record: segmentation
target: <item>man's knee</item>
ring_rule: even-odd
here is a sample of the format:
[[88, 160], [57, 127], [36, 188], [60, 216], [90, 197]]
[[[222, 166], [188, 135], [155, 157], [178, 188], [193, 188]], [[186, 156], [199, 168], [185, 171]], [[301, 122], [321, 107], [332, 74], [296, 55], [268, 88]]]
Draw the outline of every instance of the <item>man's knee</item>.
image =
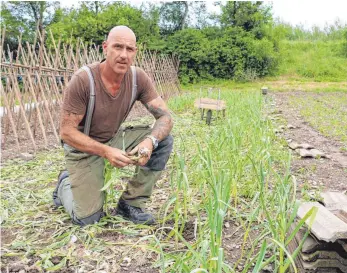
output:
[[102, 209], [98, 211], [90, 216], [80, 219], [77, 218], [76, 215], [73, 215], [73, 219], [72, 220], [74, 224], [79, 224], [77, 225], [83, 226], [87, 225], [94, 224], [100, 221], [101, 218], [105, 216], [105, 214]]
[[172, 150], [174, 141], [173, 137], [170, 135], [167, 136], [167, 137], [160, 142], [159, 142], [157, 150], [158, 149], [163, 148], [170, 154]]

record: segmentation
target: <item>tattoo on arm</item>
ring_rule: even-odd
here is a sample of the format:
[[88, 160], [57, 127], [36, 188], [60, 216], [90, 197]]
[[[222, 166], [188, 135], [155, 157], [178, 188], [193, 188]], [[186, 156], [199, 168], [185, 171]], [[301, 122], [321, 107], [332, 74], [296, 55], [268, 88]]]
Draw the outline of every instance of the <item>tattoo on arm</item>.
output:
[[60, 125], [61, 129], [67, 128], [70, 127], [68, 128], [74, 127], [72, 128], [77, 128], [79, 124], [83, 118], [83, 115], [79, 115], [66, 111], [63, 110], [61, 114], [61, 120]]
[[156, 106], [147, 104], [145, 105], [148, 110], [156, 119], [156, 121], [152, 130], [152, 135], [156, 137], [159, 140], [161, 140], [168, 136], [171, 130], [173, 125], [172, 118], [168, 110], [161, 108], [160, 106]]

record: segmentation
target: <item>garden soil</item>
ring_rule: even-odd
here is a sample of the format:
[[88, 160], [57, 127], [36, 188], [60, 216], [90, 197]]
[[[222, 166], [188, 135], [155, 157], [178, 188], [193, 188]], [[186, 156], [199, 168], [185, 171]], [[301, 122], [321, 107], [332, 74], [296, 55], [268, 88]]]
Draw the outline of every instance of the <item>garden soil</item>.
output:
[[[345, 192], [347, 189], [347, 152], [344, 148], [343, 143], [336, 139], [322, 135], [319, 131], [312, 127], [300, 114], [297, 109], [294, 109], [289, 103], [290, 96], [304, 96], [308, 99], [314, 99], [318, 95], [313, 92], [273, 92], [268, 95], [272, 98], [273, 102], [272, 107], [274, 107], [273, 112], [285, 122], [284, 130], [279, 134], [288, 141], [299, 143], [306, 143], [323, 152], [329, 157], [327, 158], [302, 158], [293, 150], [292, 172], [296, 176], [299, 187], [304, 187], [306, 183], [309, 188], [323, 191], [328, 190]], [[291, 129], [287, 128], [289, 124], [295, 127]]]
[[[299, 143], [305, 142], [310, 144], [329, 155], [330, 158], [312, 159], [302, 159], [293, 152], [292, 170], [298, 181], [299, 190], [307, 183], [312, 189], [345, 191], [347, 187], [347, 154], [341, 150], [342, 144], [337, 140], [323, 136], [318, 131], [311, 127], [297, 111], [289, 106], [288, 99], [291, 93], [279, 92], [266, 95], [274, 101], [271, 111], [281, 116], [283, 121], [294, 126], [295, 130], [285, 128], [281, 135], [284, 139], [290, 139]], [[103, 232], [97, 235], [106, 241], [116, 242], [115, 241], [125, 242], [129, 245], [120, 245], [108, 253], [102, 253], [111, 257], [106, 265], [98, 264], [99, 272], [133, 272], [152, 273], [160, 271], [158, 267], [153, 268], [152, 264], [159, 257], [143, 248], [139, 247], [135, 248], [124, 257], [124, 253], [129, 252], [129, 246], [134, 244], [145, 236], [154, 234], [159, 227], [154, 227], [144, 231], [135, 236], [118, 233]], [[226, 262], [233, 264], [238, 263], [236, 270], [242, 272], [244, 261], [239, 260], [242, 252], [249, 250], [252, 241], [246, 242], [243, 246], [243, 229], [234, 221], [227, 218], [224, 224], [223, 237], [223, 245]], [[2, 258], [1, 272], [40, 272], [35, 266], [38, 257], [29, 257], [25, 262], [15, 257]], [[148, 210], [153, 213], [157, 213], [164, 205], [170, 193], [169, 174], [167, 171], [158, 183], [155, 190]], [[77, 244], [75, 250], [81, 258], [81, 263], [86, 271], [77, 272], [95, 272], [96, 264], [88, 262], [85, 257], [87, 252], [83, 245]], [[183, 234], [188, 243], [194, 244], [194, 218], [186, 224]], [[9, 229], [1, 231], [2, 244], [10, 243], [12, 236]], [[74, 265], [67, 265], [63, 270], [55, 272], [75, 272]], [[52, 259], [54, 265], [60, 262], [60, 256]], [[13, 157], [16, 153], [8, 151], [5, 155]], [[177, 251], [182, 251], [186, 247], [179, 245]], [[258, 234], [250, 234], [253, 239]], [[47, 236], [52, 236], [48, 231]]]

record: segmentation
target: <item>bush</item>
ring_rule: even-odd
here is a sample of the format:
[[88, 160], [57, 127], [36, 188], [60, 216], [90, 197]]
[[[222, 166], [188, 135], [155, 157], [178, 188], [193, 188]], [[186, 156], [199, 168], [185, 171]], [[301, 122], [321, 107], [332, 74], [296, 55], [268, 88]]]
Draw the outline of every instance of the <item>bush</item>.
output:
[[168, 39], [168, 44], [167, 53], [174, 53], [179, 55], [180, 61], [180, 69], [179, 73], [182, 83], [193, 83], [203, 79], [211, 79], [215, 78], [232, 79], [246, 81], [251, 80], [271, 74], [275, 71], [278, 63], [277, 56], [274, 51], [272, 42], [266, 39], [257, 40], [252, 33], [246, 31], [239, 27], [230, 27], [222, 29], [214, 27], [207, 28], [202, 31], [195, 29], [185, 29], [177, 32]]
[[346, 57], [347, 57], [347, 29], [344, 34], [345, 39], [344, 42], [343, 42], [341, 47], [342, 49], [341, 51], [343, 56]]

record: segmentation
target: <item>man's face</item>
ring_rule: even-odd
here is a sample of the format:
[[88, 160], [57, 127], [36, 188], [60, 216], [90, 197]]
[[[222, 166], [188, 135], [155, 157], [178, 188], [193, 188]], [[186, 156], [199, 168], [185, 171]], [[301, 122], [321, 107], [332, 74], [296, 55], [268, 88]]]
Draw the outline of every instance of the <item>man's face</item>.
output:
[[125, 74], [128, 69], [131, 65], [136, 55], [137, 48], [136, 47], [136, 41], [134, 36], [130, 33], [126, 31], [120, 31], [116, 33], [111, 34], [108, 38], [108, 40], [103, 43], [103, 49], [106, 56], [106, 62], [112, 69], [116, 74]]

